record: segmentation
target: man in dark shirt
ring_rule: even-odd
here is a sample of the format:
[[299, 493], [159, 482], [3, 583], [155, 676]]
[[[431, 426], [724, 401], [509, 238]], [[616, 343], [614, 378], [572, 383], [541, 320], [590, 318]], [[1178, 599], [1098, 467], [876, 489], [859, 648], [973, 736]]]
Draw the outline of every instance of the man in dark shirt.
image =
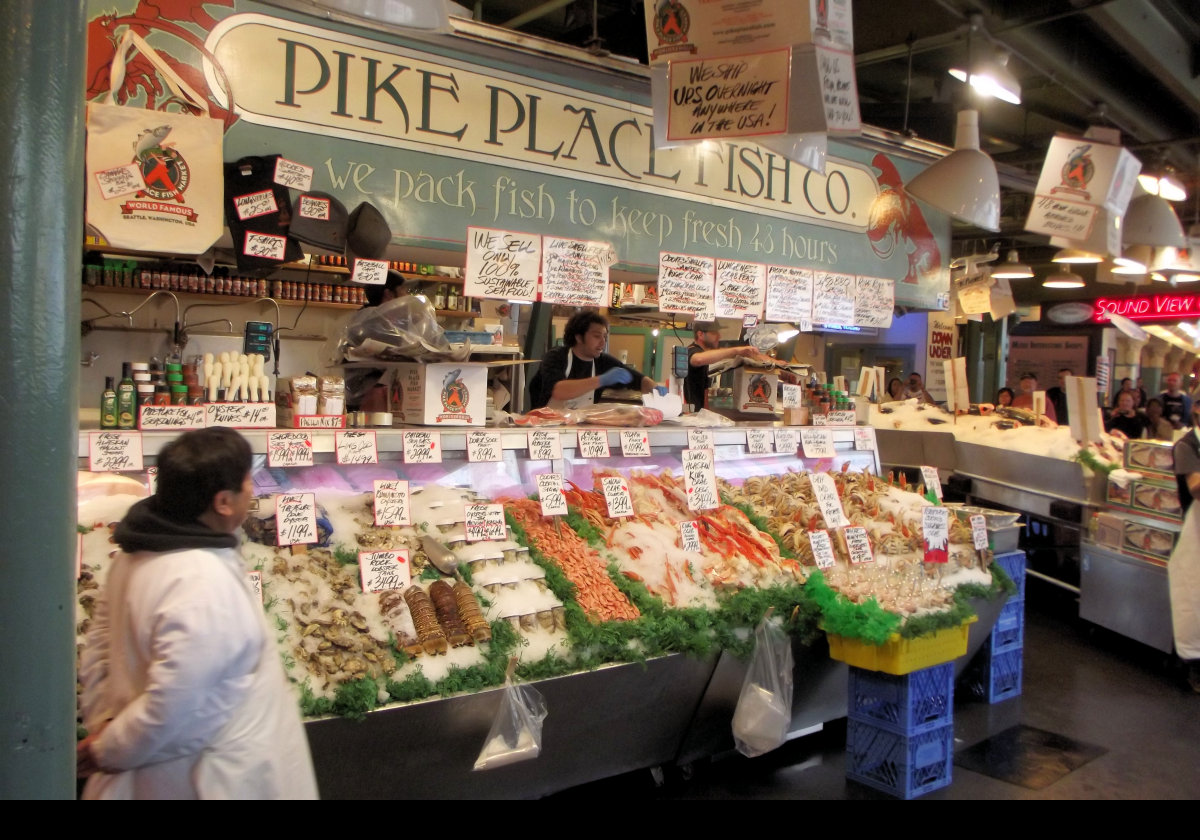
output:
[[1177, 372], [1170, 372], [1165, 377], [1166, 390], [1159, 395], [1164, 407], [1164, 415], [1176, 430], [1189, 426], [1192, 412], [1191, 398], [1180, 389], [1181, 375]]
[[591, 311], [582, 311], [571, 317], [564, 330], [564, 346], [552, 348], [547, 352], [530, 384], [531, 409], [544, 407], [577, 409], [593, 404], [604, 388], [626, 385], [644, 394], [656, 388], [665, 393], [665, 386], [656, 386], [654, 380], [605, 352], [608, 336], [608, 322], [603, 316]]
[[1073, 375], [1072, 369], [1064, 368], [1058, 371], [1058, 384], [1046, 390], [1046, 402], [1053, 404], [1057, 422], [1061, 425], [1069, 424], [1068, 413], [1068, 402], [1065, 387], [1065, 378]]
[[749, 345], [720, 348], [720, 328], [716, 321], [698, 321], [693, 323], [694, 341], [688, 347], [689, 370], [684, 382], [684, 402], [692, 405], [696, 411], [704, 408], [704, 395], [708, 387], [709, 373], [709, 366], [725, 360], [740, 358], [758, 359], [770, 363], [771, 359]]

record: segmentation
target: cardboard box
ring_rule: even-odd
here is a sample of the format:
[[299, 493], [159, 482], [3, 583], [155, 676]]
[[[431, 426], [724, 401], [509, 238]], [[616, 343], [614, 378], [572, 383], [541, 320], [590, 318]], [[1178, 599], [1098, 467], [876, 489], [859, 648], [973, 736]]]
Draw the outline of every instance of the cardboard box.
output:
[[1124, 467], [1131, 471], [1174, 478], [1173, 443], [1145, 440], [1132, 440], [1126, 442], [1125, 448]]
[[1155, 480], [1144, 480], [1133, 480], [1129, 504], [1132, 510], [1156, 517], [1178, 522], [1182, 521], [1183, 513], [1176, 484]]
[[434, 426], [484, 426], [487, 419], [487, 365], [475, 363], [405, 363], [394, 366], [390, 387], [391, 411], [396, 422]]
[[734, 410], [745, 413], [760, 413], [774, 416], [778, 383], [778, 375], [769, 372], [746, 367], [738, 367], [734, 373], [733, 382]]
[[1126, 521], [1123, 534], [1122, 551], [1156, 561], [1168, 561], [1174, 547], [1178, 532], [1165, 526], [1159, 527], [1142, 522]]
[[1119, 515], [1101, 512], [1096, 514], [1093, 521], [1095, 526], [1093, 537], [1096, 543], [1115, 549], [1121, 549], [1125, 520]]

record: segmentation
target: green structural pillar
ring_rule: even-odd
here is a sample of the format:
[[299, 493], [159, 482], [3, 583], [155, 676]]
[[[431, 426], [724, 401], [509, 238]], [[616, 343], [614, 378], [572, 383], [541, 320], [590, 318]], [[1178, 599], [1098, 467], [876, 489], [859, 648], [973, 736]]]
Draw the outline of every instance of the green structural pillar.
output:
[[0, 124], [4, 125], [0, 173], [0, 432], [3, 436], [0, 503], [7, 524], [0, 567], [0, 798], [74, 798], [75, 690], [75, 482], [80, 341], [79, 290], [83, 200], [85, 19], [83, 3], [7, 0], [0, 32]]

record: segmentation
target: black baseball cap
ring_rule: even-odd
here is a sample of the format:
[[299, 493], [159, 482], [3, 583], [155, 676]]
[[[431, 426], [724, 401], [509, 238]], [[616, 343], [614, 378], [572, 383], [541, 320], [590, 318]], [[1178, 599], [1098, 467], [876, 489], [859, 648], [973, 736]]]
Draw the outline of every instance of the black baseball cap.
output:
[[347, 258], [379, 259], [383, 256], [391, 240], [392, 233], [382, 213], [373, 205], [368, 202], [361, 202], [350, 215], [346, 239], [346, 254]]

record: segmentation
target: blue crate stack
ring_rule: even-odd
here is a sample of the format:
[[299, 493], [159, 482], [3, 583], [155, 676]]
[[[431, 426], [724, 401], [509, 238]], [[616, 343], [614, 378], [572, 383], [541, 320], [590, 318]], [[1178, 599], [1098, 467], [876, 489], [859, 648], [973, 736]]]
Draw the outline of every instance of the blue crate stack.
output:
[[851, 667], [849, 671], [847, 738], [847, 777], [897, 797], [910, 799], [949, 785], [952, 780], [954, 663], [946, 663], [899, 676]]
[[967, 686], [974, 695], [992, 704], [1020, 695], [1022, 688], [1023, 650], [1025, 611], [1026, 556], [1021, 550], [994, 556], [994, 560], [1013, 580], [1017, 587], [1017, 593], [1006, 602], [989, 637], [964, 677]]

